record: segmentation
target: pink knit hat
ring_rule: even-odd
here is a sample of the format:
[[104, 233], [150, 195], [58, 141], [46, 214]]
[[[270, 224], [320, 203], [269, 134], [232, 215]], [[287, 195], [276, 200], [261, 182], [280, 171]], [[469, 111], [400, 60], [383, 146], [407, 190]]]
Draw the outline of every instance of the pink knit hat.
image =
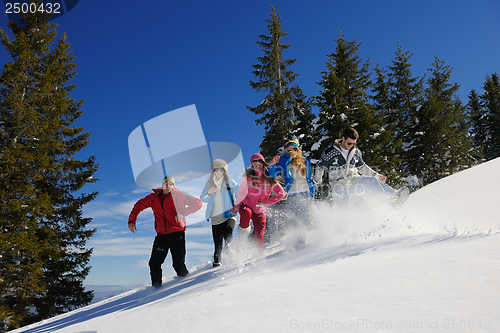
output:
[[253, 162], [255, 160], [259, 160], [259, 159], [265, 162], [265, 158], [259, 153], [254, 153], [256, 154], [253, 154], [250, 160], [250, 162]]

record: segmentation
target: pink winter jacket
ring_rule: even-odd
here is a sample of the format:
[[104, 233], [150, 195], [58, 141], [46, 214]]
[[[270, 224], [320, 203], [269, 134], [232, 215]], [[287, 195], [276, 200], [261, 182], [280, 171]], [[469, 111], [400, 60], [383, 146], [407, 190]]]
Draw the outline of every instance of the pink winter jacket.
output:
[[[286, 194], [281, 185], [277, 182], [276, 185], [272, 186], [265, 180], [261, 178], [255, 181], [255, 186], [252, 186], [252, 179], [245, 177], [240, 186], [235, 204], [235, 206], [239, 207], [243, 204], [249, 207], [256, 214], [264, 213], [266, 210], [266, 206], [271, 205], [283, 199]], [[263, 206], [257, 207], [258, 201], [262, 201]], [[257, 174], [260, 176], [263, 172], [260, 170], [256, 170]], [[272, 191], [276, 195], [269, 197]]]

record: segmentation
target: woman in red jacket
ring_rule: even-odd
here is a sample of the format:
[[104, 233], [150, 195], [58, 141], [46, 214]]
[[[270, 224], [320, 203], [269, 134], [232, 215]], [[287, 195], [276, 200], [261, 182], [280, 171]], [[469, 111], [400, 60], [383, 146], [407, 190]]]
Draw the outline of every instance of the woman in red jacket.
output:
[[162, 272], [161, 267], [170, 249], [172, 256], [173, 266], [178, 276], [186, 276], [188, 273], [185, 263], [186, 248], [185, 243], [186, 216], [199, 210], [202, 206], [201, 200], [175, 188], [175, 180], [171, 175], [164, 178], [161, 189], [153, 189], [154, 192], [139, 200], [134, 206], [130, 214], [129, 219], [128, 226], [131, 232], [135, 233], [136, 229], [136, 220], [139, 213], [143, 210], [148, 208], [152, 208], [155, 219], [155, 228], [157, 235], [155, 238], [151, 255], [149, 262], [152, 286], [156, 288], [160, 287], [162, 283]]

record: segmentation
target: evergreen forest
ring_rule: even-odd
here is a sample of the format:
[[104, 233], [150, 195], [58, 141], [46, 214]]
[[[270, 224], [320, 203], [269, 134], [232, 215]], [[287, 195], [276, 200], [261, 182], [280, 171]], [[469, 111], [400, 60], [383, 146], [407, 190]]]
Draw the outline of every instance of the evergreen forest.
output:
[[[77, 66], [65, 33], [58, 37], [56, 24], [48, 22], [49, 13], [23, 14], [20, 25], [9, 20], [8, 27], [12, 38], [0, 28], [0, 40], [12, 60], [4, 64], [0, 74], [0, 333], [17, 328], [90, 304], [94, 292], [85, 290], [83, 283], [90, 270], [89, 261], [93, 250], [85, 246], [96, 230], [87, 227], [92, 219], [83, 217], [82, 207], [96, 198], [98, 193], [84, 191], [84, 185], [98, 181], [94, 176], [99, 166], [94, 155], [81, 160], [74, 157], [88, 145], [91, 136], [84, 128], [72, 126], [83, 114], [83, 101], [72, 99], [71, 94], [76, 87], [71, 81], [77, 74]], [[296, 82], [298, 74], [291, 69], [298, 59], [287, 59], [285, 53], [294, 46], [286, 43], [285, 25], [276, 8], [272, 6], [270, 18], [265, 21], [267, 32], [259, 36], [256, 42], [262, 52], [252, 65], [254, 79], [248, 88], [265, 95], [262, 104], [247, 107], [248, 111], [258, 115], [257, 125], [264, 126], [265, 132], [259, 151], [269, 160], [280, 151], [287, 140], [298, 139], [305, 155], [315, 163], [320, 157], [323, 150], [332, 145], [346, 127], [355, 127], [360, 135], [357, 145], [362, 152], [364, 161], [379, 173], [386, 175], [391, 186], [407, 186], [414, 190], [447, 176], [500, 156], [500, 85], [498, 72], [487, 74], [483, 86], [471, 91], [466, 102], [458, 98], [459, 83], [451, 82], [452, 66], [436, 56], [426, 73], [412, 73], [412, 53], [398, 44], [389, 66], [382, 67], [358, 56], [362, 43], [357, 40], [347, 40], [339, 30], [335, 49], [325, 56], [324, 70], [318, 74], [318, 96], [307, 96]], [[321, 197], [326, 191], [319, 190], [317, 195]]]
[[483, 162], [500, 156], [500, 94], [499, 75], [495, 73], [486, 76], [484, 84], [479, 91], [471, 90], [468, 101], [461, 101], [457, 94], [460, 84], [451, 81], [452, 67], [436, 56], [426, 73], [418, 75], [412, 72], [411, 53], [398, 44], [390, 66], [382, 69], [378, 63], [372, 64], [358, 55], [362, 43], [356, 40], [347, 40], [340, 30], [335, 40], [337, 48], [325, 57], [325, 66], [319, 81], [320, 95], [307, 97], [295, 82], [298, 75], [290, 68], [298, 59], [287, 59], [283, 53], [293, 46], [285, 43], [286, 34], [281, 17], [273, 6], [270, 18], [266, 20], [268, 32], [256, 42], [262, 50], [262, 56], [258, 57], [252, 73], [258, 80], [249, 82], [252, 89], [267, 94], [259, 106], [247, 106], [248, 110], [258, 115], [257, 124], [265, 126], [265, 134], [261, 144], [261, 152], [268, 160], [277, 154], [288, 139], [296, 139], [300, 141], [305, 157], [311, 157], [313, 164], [320, 158], [322, 151], [339, 139], [346, 127], [354, 127], [360, 135], [357, 145], [363, 153], [363, 160], [376, 171], [388, 177], [387, 183], [393, 186], [407, 186], [414, 190], [447, 176]]
[[20, 25], [9, 20], [8, 26], [14, 39], [0, 28], [1, 42], [12, 60], [4, 64], [0, 76], [0, 333], [67, 312], [90, 303], [94, 293], [85, 289], [83, 283], [90, 270], [88, 265], [92, 250], [86, 247], [86, 242], [96, 231], [86, 227], [91, 220], [82, 216], [82, 206], [96, 198], [97, 192], [86, 193], [81, 190], [85, 184], [96, 182], [94, 176], [98, 166], [94, 156], [79, 161], [74, 155], [88, 145], [90, 135], [81, 128], [72, 126], [81, 115], [83, 102], [72, 99], [70, 95], [75, 88], [70, 82], [77, 72], [70, 46], [64, 34], [57, 40], [56, 25], [48, 22], [49, 14], [23, 14]]

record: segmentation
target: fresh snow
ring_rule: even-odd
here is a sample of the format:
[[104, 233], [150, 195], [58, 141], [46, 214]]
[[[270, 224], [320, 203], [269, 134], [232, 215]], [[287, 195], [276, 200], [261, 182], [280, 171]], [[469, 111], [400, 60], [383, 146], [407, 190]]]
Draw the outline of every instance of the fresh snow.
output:
[[[401, 210], [397, 211], [372, 203], [353, 213], [349, 220], [319, 202], [312, 213], [317, 227], [308, 234], [308, 244], [305, 248], [294, 250], [278, 245], [266, 249], [264, 258], [241, 259], [242, 252], [234, 251], [229, 264], [213, 270], [209, 262], [190, 269], [191, 273], [187, 278], [165, 277], [163, 287], [158, 290], [143, 286], [86, 307], [13, 331], [18, 332], [98, 333], [111, 332], [293, 332], [298, 331], [365, 332], [500, 332], [500, 202], [498, 192], [500, 185], [500, 158], [433, 183], [412, 194]], [[170, 265], [169, 257], [164, 265]]]

